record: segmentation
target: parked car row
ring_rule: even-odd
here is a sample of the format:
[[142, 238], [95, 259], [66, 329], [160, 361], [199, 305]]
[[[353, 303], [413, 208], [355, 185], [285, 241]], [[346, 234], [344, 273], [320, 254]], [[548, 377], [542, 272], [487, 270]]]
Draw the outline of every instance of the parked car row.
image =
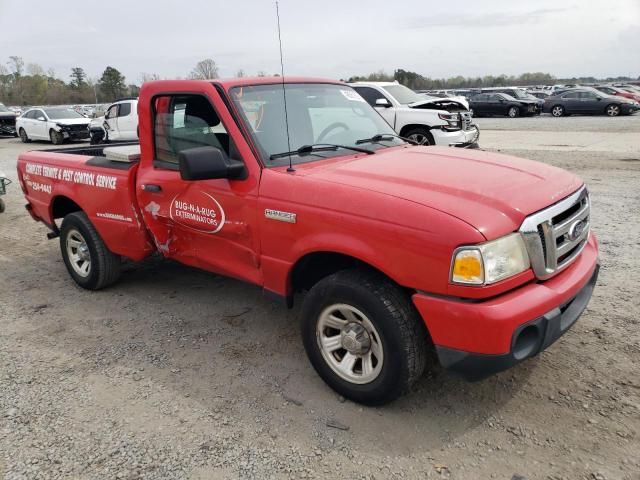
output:
[[578, 114], [599, 114], [613, 116], [631, 114], [640, 110], [640, 87], [628, 84], [613, 84], [609, 85], [595, 84], [586, 86], [573, 84], [565, 85], [558, 84], [551, 86], [528, 89], [521, 87], [501, 87], [477, 89], [471, 89], [419, 91], [428, 95], [442, 96], [447, 95], [458, 95], [463, 96], [468, 100], [470, 109], [475, 117], [494, 115], [514, 117], [539, 114], [545, 112], [557, 117], [565, 115]]
[[567, 90], [561, 90], [560, 93], [547, 97], [544, 101], [544, 111], [556, 117], [574, 114], [604, 114], [611, 117], [622, 115], [628, 115], [640, 110], [640, 104], [636, 101], [626, 97], [617, 95], [610, 95], [592, 87], [585, 87], [583, 88], [574, 88]]

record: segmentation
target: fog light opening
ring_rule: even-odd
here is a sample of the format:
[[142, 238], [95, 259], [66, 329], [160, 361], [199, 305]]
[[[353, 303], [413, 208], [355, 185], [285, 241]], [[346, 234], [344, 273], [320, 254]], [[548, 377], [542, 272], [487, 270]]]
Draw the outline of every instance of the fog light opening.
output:
[[533, 355], [537, 350], [540, 340], [540, 331], [536, 325], [529, 325], [520, 331], [514, 344], [513, 355], [516, 360], [521, 360]]

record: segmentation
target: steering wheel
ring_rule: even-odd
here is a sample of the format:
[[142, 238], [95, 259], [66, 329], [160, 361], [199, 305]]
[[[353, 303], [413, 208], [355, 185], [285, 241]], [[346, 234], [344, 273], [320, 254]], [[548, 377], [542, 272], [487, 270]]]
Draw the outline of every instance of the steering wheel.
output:
[[346, 131], [350, 130], [348, 126], [345, 123], [341, 122], [334, 122], [325, 128], [319, 135], [316, 141], [317, 143], [321, 143], [321, 142], [328, 134], [330, 132], [335, 129], [340, 128], [342, 128]]

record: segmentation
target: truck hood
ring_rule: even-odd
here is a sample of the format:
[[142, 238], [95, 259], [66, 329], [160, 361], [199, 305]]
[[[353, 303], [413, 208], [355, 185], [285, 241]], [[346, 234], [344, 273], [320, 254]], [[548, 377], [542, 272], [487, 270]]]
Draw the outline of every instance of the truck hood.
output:
[[412, 103], [407, 106], [410, 108], [425, 109], [423, 108], [442, 110], [450, 112], [464, 111], [468, 110], [467, 106], [460, 100], [452, 97], [442, 98], [426, 99], [422, 101]]
[[[525, 217], [558, 201], [580, 188], [583, 183], [578, 177], [564, 170], [541, 163], [496, 153], [446, 147], [430, 147], [413, 146], [381, 150], [374, 155], [322, 164], [314, 162], [297, 166], [299, 172], [315, 179], [371, 191], [399, 198], [433, 208], [456, 217], [473, 226], [489, 240], [519, 229]], [[398, 210], [397, 217], [400, 224], [402, 220], [402, 212]]]
[[80, 125], [82, 124], [87, 125], [90, 123], [90, 119], [86, 118], [75, 118], [71, 119], [66, 119], [50, 120], [54, 123], [60, 124], [63, 125]]

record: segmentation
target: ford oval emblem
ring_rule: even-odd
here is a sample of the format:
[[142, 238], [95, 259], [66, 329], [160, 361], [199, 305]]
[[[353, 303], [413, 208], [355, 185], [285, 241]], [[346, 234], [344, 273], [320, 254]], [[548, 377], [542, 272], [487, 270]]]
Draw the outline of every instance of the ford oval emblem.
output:
[[569, 240], [574, 241], [576, 240], [583, 234], [586, 227], [586, 222], [583, 220], [579, 220], [572, 224], [569, 230], [568, 235]]

